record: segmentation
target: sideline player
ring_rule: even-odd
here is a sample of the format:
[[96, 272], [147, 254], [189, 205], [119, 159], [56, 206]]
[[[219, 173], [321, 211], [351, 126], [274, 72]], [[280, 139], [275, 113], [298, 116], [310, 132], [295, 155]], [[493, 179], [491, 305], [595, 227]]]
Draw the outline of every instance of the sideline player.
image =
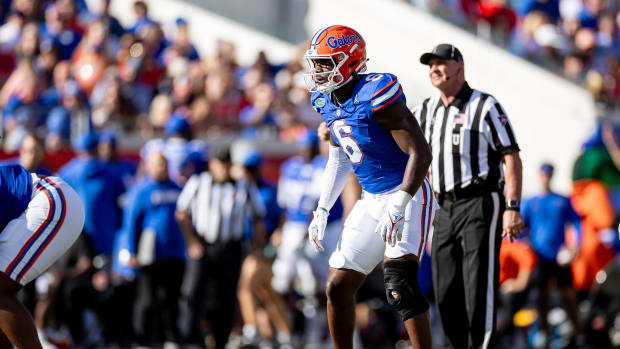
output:
[[[59, 177], [45, 177], [29, 173], [20, 165], [0, 166], [0, 263], [0, 329], [16, 348], [37, 349], [41, 347], [33, 320], [27, 310], [16, 297], [16, 293], [24, 286], [46, 270], [72, 245], [82, 230], [84, 219], [84, 211], [81, 201], [76, 192]], [[0, 341], [0, 347], [9, 345]]]
[[431, 339], [428, 312], [429, 307], [417, 284], [419, 261], [435, 211], [435, 202], [431, 186], [425, 178], [432, 159], [429, 147], [415, 119], [406, 106], [405, 98], [396, 76], [389, 74], [361, 74], [366, 68], [365, 42], [359, 33], [349, 27], [337, 25], [323, 28], [314, 35], [304, 56], [310, 69], [306, 76], [313, 106], [322, 116], [333, 135], [320, 199], [309, 229], [309, 238], [315, 247], [321, 250], [329, 210], [341, 192], [352, 167], [362, 187], [363, 193], [345, 222], [345, 226], [336, 250], [329, 259], [330, 268], [327, 285], [329, 327], [335, 348], [352, 348], [355, 311], [355, 293], [373, 268], [384, 259], [384, 282], [388, 301], [402, 317], [414, 348], [431, 348]]

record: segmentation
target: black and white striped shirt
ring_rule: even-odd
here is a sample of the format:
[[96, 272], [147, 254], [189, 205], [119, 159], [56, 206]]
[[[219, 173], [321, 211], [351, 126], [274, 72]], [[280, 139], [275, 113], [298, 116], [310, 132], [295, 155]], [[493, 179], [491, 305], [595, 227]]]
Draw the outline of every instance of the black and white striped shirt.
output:
[[197, 175], [193, 175], [186, 183], [177, 201], [177, 210], [188, 212], [191, 216], [193, 225], [197, 233], [208, 243], [224, 243], [228, 241], [235, 241], [241, 239], [247, 218], [263, 217], [265, 213], [265, 207], [256, 185], [243, 181], [214, 182], [209, 172], [204, 172]]
[[432, 149], [433, 161], [431, 167], [432, 184], [435, 192], [442, 194], [457, 189], [465, 188], [472, 183], [496, 186], [504, 176], [500, 158], [505, 154], [520, 151], [509, 120], [504, 110], [498, 101], [489, 94], [470, 88], [466, 82], [453, 101], [446, 108], [441, 100], [439, 94], [429, 98], [412, 110]]

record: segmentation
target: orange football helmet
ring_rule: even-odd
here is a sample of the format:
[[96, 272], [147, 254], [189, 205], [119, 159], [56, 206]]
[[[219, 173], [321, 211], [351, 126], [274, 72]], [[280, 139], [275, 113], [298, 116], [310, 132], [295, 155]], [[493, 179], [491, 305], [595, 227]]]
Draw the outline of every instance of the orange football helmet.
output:
[[354, 74], [365, 71], [367, 62], [366, 53], [365, 42], [361, 35], [356, 31], [349, 27], [341, 25], [334, 25], [322, 29], [316, 32], [312, 38], [305, 53], [304, 58], [308, 66], [308, 70], [304, 77], [307, 87], [310, 92], [318, 92], [327, 94], [347, 83], [351, 80]]

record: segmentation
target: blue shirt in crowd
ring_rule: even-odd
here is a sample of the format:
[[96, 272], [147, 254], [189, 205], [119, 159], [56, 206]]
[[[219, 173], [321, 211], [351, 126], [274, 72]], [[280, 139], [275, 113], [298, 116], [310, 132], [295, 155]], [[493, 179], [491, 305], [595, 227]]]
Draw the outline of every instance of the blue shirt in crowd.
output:
[[132, 255], [137, 255], [139, 242], [142, 233], [148, 230], [155, 233], [155, 243], [154, 260], [179, 259], [185, 259], [185, 245], [182, 233], [175, 218], [176, 204], [181, 188], [170, 180], [160, 183], [149, 178], [141, 181], [126, 208], [125, 213], [126, 217], [124, 229], [126, 229], [128, 236], [128, 249]]
[[[328, 158], [318, 155], [308, 164], [302, 157], [298, 156], [293, 157], [282, 164], [278, 188], [278, 202], [286, 214], [286, 220], [290, 222], [296, 222], [309, 223], [312, 218], [313, 212], [317, 205], [320, 196], [321, 186], [321, 179]], [[339, 198], [330, 211], [328, 218], [328, 224], [342, 217], [343, 209]]]
[[137, 166], [134, 162], [127, 160], [123, 160], [119, 159], [103, 163], [109, 168], [109, 170], [118, 176], [122, 181], [126, 189], [130, 187], [132, 183], [137, 170]]
[[[128, 229], [128, 215], [123, 215], [123, 225], [117, 232], [113, 244], [112, 267], [112, 271], [119, 275], [130, 279], [136, 277], [138, 270], [129, 263], [130, 253], [129, 245], [130, 241]], [[141, 177], [138, 182], [133, 184], [128, 190], [125, 195], [125, 211], [127, 211], [127, 207], [131, 207], [138, 191], [144, 178], [145, 177]]]
[[172, 137], [165, 139], [154, 139], [145, 143], [140, 152], [141, 158], [146, 159], [151, 152], [159, 151], [164, 155], [168, 162], [168, 166], [170, 177], [176, 184], [182, 184], [181, 177], [184, 176], [188, 179], [191, 175], [200, 173], [205, 166], [199, 162], [205, 162], [206, 154], [206, 146], [202, 141], [196, 140], [188, 141], [178, 137]]
[[[278, 205], [277, 198], [277, 188], [273, 185], [261, 179], [259, 179], [256, 184], [257, 191], [261, 204], [265, 211], [263, 217], [262, 217], [265, 229], [265, 233], [268, 238], [278, 226], [280, 218], [282, 214], [282, 208]], [[244, 239], [249, 240], [253, 238], [254, 234], [254, 221], [255, 217], [248, 215], [246, 219], [244, 231]]]
[[126, 191], [121, 177], [112, 171], [101, 161], [93, 157], [79, 157], [74, 159], [60, 169], [58, 173], [67, 183], [73, 187], [83, 201], [85, 212], [84, 232], [88, 234], [93, 239], [95, 253], [111, 255], [115, 234], [122, 224], [122, 211], [119, 205], [119, 197]]
[[0, 232], [2, 232], [10, 221], [20, 216], [26, 209], [31, 199], [32, 193], [32, 181], [31, 176], [21, 165], [1, 165], [0, 170]]
[[576, 230], [579, 244], [581, 239], [581, 219], [575, 211], [570, 202], [570, 199], [555, 193], [546, 193], [531, 198], [525, 202], [521, 209], [521, 212], [526, 228], [529, 228], [531, 244], [535, 252], [542, 258], [549, 261], [555, 261], [559, 250], [565, 242], [565, 229], [567, 224], [572, 223]]
[[264, 218], [264, 222], [267, 235], [271, 235], [278, 226], [279, 222], [282, 212], [282, 208], [278, 205], [277, 200], [277, 188], [273, 185], [263, 180], [259, 180], [257, 183], [258, 190], [263, 202], [266, 209], [266, 213]]

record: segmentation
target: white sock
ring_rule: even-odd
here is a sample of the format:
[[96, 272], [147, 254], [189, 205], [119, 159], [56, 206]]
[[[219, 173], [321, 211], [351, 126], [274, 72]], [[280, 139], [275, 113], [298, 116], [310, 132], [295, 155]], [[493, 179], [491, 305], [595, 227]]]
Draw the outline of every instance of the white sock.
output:
[[247, 324], [243, 326], [242, 333], [244, 337], [248, 338], [252, 338], [256, 336], [257, 332], [256, 326]]

